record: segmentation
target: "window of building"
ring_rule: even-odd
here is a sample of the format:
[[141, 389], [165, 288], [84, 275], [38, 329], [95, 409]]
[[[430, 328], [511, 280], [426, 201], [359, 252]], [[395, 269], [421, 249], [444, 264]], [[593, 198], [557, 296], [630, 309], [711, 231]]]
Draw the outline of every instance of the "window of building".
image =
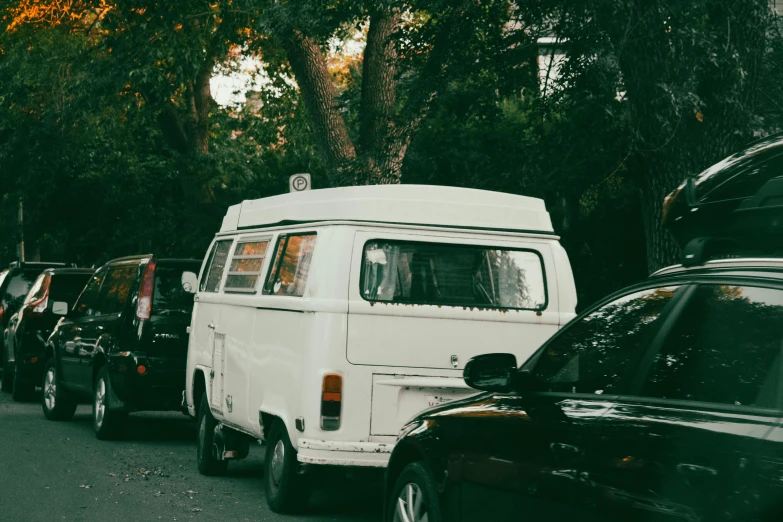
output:
[[270, 268], [263, 294], [293, 296], [303, 296], [316, 241], [316, 233], [307, 234], [285, 235], [278, 238], [274, 262]]
[[263, 263], [269, 243], [268, 239], [260, 240], [249, 239], [238, 241], [231, 262], [225, 285], [225, 291], [244, 292], [255, 292], [256, 284], [260, 276]]
[[545, 308], [547, 300], [543, 263], [538, 252], [471, 245], [375, 240], [365, 244], [360, 290], [363, 298], [369, 301], [397, 303], [490, 308], [539, 310]]

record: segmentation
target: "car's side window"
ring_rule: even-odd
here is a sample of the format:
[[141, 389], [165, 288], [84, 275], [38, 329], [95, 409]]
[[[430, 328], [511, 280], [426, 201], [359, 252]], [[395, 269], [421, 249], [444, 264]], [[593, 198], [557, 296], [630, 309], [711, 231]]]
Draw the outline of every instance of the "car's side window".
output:
[[233, 239], [219, 240], [214, 244], [204, 271], [201, 278], [199, 289], [203, 292], [218, 292], [223, 273], [228, 257]]
[[658, 398], [708, 402], [740, 406], [777, 407], [777, 391], [783, 345], [783, 290], [749, 286], [729, 286], [714, 284], [706, 284], [698, 287], [667, 336], [660, 351], [656, 356], [641, 391], [642, 396]]
[[136, 278], [138, 265], [126, 265], [109, 269], [103, 285], [101, 289], [97, 304], [97, 314], [103, 315], [120, 313], [126, 303], [132, 284]]
[[293, 296], [303, 296], [316, 241], [316, 233], [281, 235], [278, 239], [274, 261], [270, 268], [263, 294]]
[[94, 315], [100, 289], [106, 274], [106, 270], [101, 270], [92, 277], [82, 292], [74, 306], [73, 311], [74, 317], [81, 317]]
[[231, 262], [225, 285], [225, 291], [246, 292], [255, 292], [256, 284], [260, 275], [263, 263], [269, 243], [269, 239], [257, 240], [259, 239], [242, 239], [237, 242]]
[[569, 326], [550, 342], [538, 356], [532, 373], [546, 384], [548, 390], [574, 393], [611, 394], [621, 393], [620, 386], [630, 378], [635, 369], [635, 363], [640, 360], [659, 327], [662, 313], [677, 291], [677, 285], [643, 290], [620, 298], [601, 307]]

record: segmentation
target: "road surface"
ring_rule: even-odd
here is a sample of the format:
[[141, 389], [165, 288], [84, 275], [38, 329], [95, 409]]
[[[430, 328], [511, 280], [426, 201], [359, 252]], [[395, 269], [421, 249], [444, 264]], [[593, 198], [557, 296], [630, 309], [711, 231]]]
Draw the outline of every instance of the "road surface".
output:
[[45, 420], [38, 402], [14, 403], [8, 394], [0, 393], [0, 520], [12, 522], [65, 520], [76, 521], [134, 520], [145, 521], [227, 520], [246, 521], [379, 522], [381, 518], [381, 484], [377, 477], [346, 478], [341, 474], [328, 474], [324, 481], [330, 487], [317, 490], [308, 508], [297, 516], [283, 516], [271, 512], [265, 502], [261, 478], [263, 471], [263, 446], [253, 446], [247, 459], [230, 464], [224, 477], [204, 477], [197, 472], [195, 458], [196, 424], [179, 413], [133, 413], [125, 440], [113, 442], [98, 441], [92, 432], [90, 406], [80, 406], [72, 422], [54, 422]]

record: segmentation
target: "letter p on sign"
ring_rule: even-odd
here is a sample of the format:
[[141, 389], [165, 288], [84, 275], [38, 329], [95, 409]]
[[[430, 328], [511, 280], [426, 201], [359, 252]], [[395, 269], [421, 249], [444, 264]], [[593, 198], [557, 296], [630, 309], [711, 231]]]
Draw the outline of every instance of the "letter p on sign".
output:
[[310, 174], [304, 173], [300, 174], [295, 174], [289, 177], [289, 188], [290, 192], [300, 192], [312, 189], [311, 188], [311, 179]]

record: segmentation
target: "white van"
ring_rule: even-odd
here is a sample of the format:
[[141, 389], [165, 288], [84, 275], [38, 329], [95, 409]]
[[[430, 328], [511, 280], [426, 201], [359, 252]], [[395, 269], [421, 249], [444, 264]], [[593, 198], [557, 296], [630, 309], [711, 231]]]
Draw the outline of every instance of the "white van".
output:
[[250, 441], [266, 441], [265, 490], [271, 509], [282, 512], [301, 504], [309, 494], [307, 465], [385, 467], [401, 426], [420, 410], [477, 393], [465, 385], [461, 372], [470, 357], [489, 352], [510, 352], [521, 363], [575, 314], [576, 294], [570, 265], [541, 199], [462, 188], [399, 185], [354, 187], [308, 191], [243, 202], [229, 208], [202, 267], [191, 326], [184, 408], [199, 419], [198, 460], [199, 470], [209, 475], [225, 470], [228, 460], [246, 457]]

